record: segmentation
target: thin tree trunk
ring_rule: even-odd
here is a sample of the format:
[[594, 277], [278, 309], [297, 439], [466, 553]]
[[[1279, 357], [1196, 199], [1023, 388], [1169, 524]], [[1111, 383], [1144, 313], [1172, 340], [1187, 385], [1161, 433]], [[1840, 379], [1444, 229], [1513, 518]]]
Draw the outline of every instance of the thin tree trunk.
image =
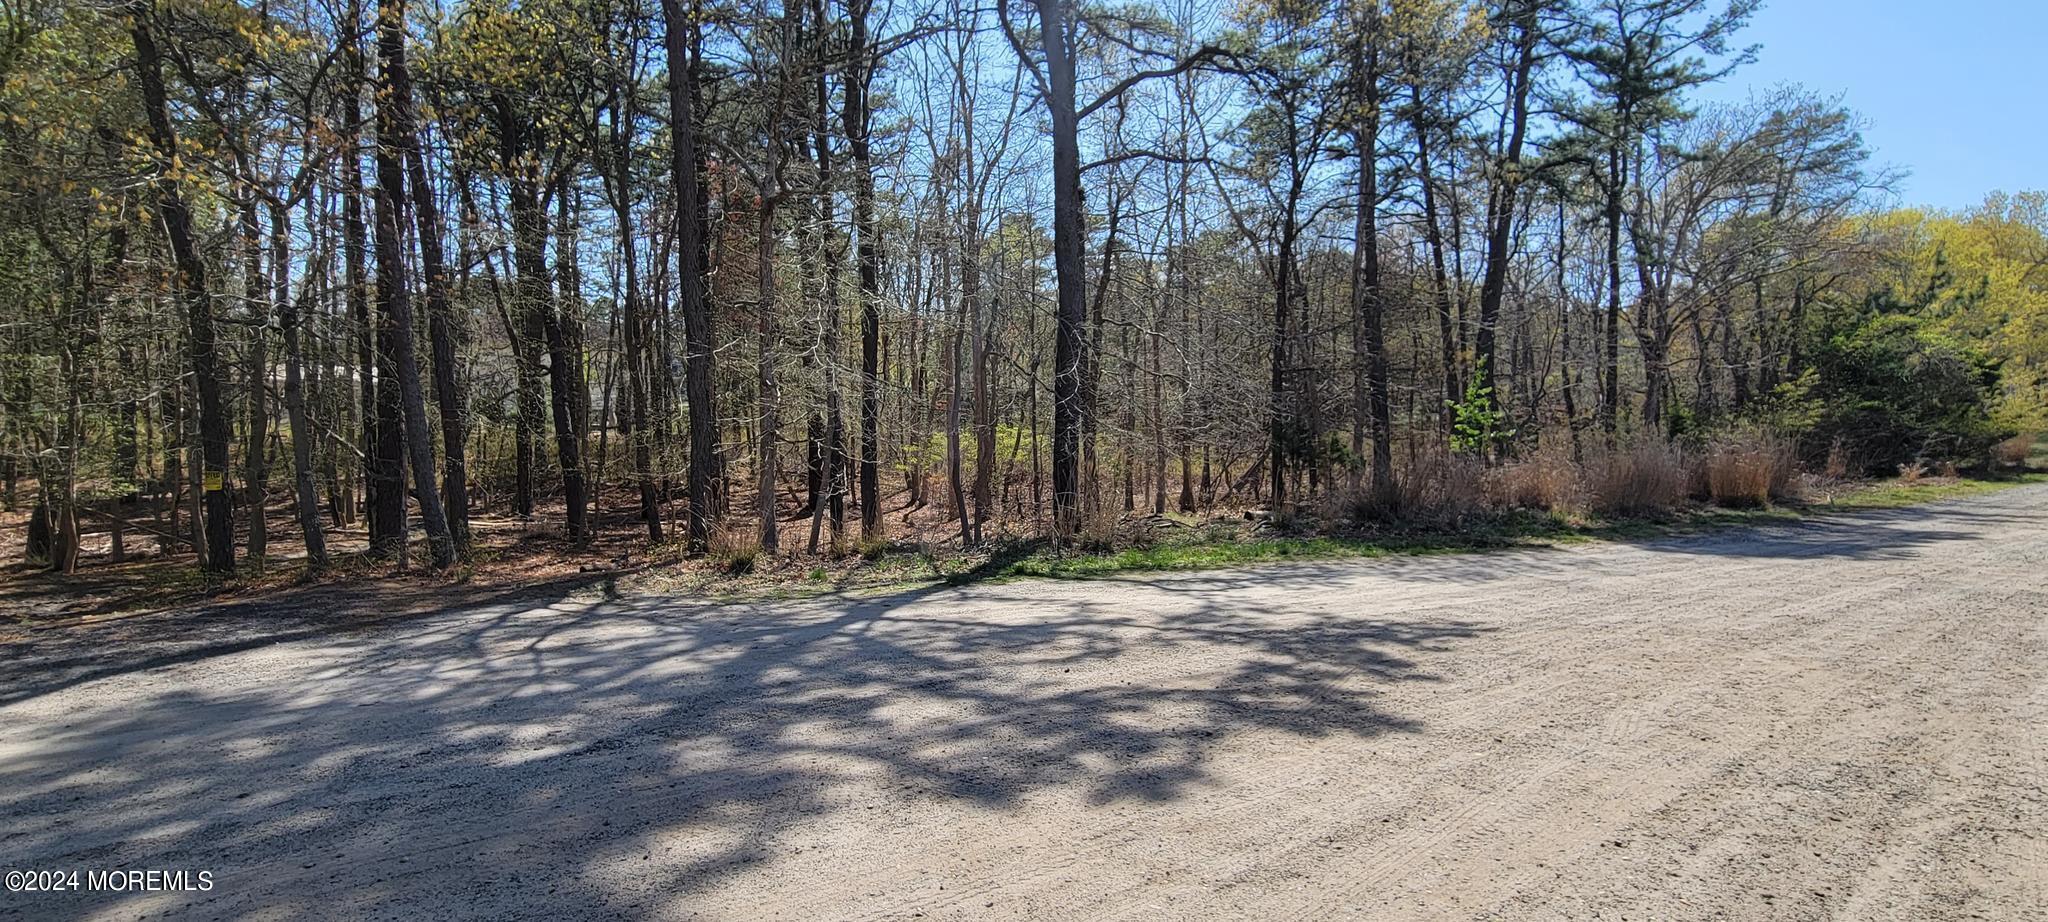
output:
[[265, 446], [268, 427], [267, 379], [268, 375], [267, 337], [270, 280], [263, 271], [263, 246], [256, 205], [255, 177], [247, 177], [249, 187], [239, 205], [244, 283], [244, 301], [249, 314], [250, 342], [246, 359], [247, 405], [244, 457], [245, 480], [244, 494], [248, 507], [248, 534], [244, 556], [256, 574], [263, 573], [267, 548], [267, 523], [266, 512], [267, 472]]
[[1424, 237], [1430, 256], [1434, 296], [1440, 336], [1443, 402], [1439, 413], [1447, 432], [1451, 421], [1452, 407], [1462, 396], [1462, 385], [1459, 380], [1457, 342], [1453, 324], [1453, 310], [1429, 151], [1429, 133], [1419, 88], [1413, 88], [1413, 115], [1411, 120], [1417, 147], [1417, 181], [1421, 188], [1423, 201]]
[[621, 113], [613, 107], [611, 171], [607, 176], [624, 266], [624, 357], [626, 397], [621, 429], [629, 447], [640, 498], [640, 513], [651, 543], [664, 539], [660, 500], [653, 473], [651, 436], [649, 421], [649, 369], [655, 363], [648, 344], [650, 331], [641, 297], [638, 256], [630, 196], [633, 112]]
[[760, 550], [772, 556], [779, 551], [779, 538], [776, 508], [777, 451], [780, 431], [779, 384], [776, 372], [774, 341], [776, 337], [777, 285], [774, 272], [776, 203], [781, 190], [764, 191], [758, 216], [757, 267], [758, 302], [757, 309], [757, 346], [758, 426], [756, 452]]
[[1606, 257], [1608, 297], [1604, 328], [1604, 390], [1600, 408], [1601, 422], [1611, 448], [1618, 432], [1619, 381], [1619, 333], [1621, 306], [1621, 277], [1622, 185], [1625, 175], [1621, 149], [1617, 140], [1609, 149], [1605, 210], [1607, 238]]
[[[971, 514], [967, 506], [963, 481], [963, 463], [960, 433], [961, 425], [961, 405], [965, 397], [962, 386], [963, 342], [966, 335], [967, 313], [971, 309], [966, 302], [966, 292], [963, 284], [958, 310], [949, 326], [945, 365], [948, 387], [946, 422], [946, 437], [948, 485], [953, 514], [958, 518], [963, 547], [975, 544], [971, 521]], [[939, 279], [942, 290], [951, 280], [948, 273], [942, 268]], [[943, 268], [948, 261], [942, 253], [939, 258]]]
[[283, 202], [271, 202], [271, 218], [279, 319], [285, 364], [284, 397], [292, 443], [295, 507], [307, 555], [307, 574], [317, 574], [329, 565], [315, 488], [313, 458], [316, 432], [307, 412], [303, 381], [300, 319], [304, 305], [320, 287], [314, 283], [325, 280], [326, 256], [316, 252], [308, 262], [312, 275], [304, 286], [301, 302], [296, 303], [288, 296], [289, 274], [283, 257], [289, 236], [289, 213]]
[[1577, 384], [1573, 353], [1571, 297], [1567, 280], [1567, 239], [1568, 229], [1565, 201], [1560, 197], [1558, 204], [1556, 275], [1563, 405], [1573, 461], [1577, 464], [1583, 460], [1583, 451], [1580, 438], [1576, 400]]
[[[827, 124], [829, 101], [827, 77], [822, 71], [817, 78], [815, 106], [820, 222], [820, 254], [823, 264], [823, 272], [820, 309], [823, 315], [822, 347], [823, 383], [826, 404], [825, 447], [823, 461], [827, 505], [835, 548], [844, 536], [846, 463], [844, 410], [839, 375], [841, 356], [841, 322], [839, 302], [839, 271], [843, 252], [834, 246], [833, 163]], [[820, 0], [816, 9], [816, 20], [820, 29], [825, 28], [824, 3]], [[814, 526], [813, 551], [817, 543]]]

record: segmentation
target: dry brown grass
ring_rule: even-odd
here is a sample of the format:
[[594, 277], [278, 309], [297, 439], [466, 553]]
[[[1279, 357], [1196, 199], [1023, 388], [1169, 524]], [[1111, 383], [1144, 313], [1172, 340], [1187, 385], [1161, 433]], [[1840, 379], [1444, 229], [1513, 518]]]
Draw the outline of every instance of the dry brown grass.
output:
[[1487, 472], [1484, 482], [1488, 501], [1495, 506], [1555, 512], [1565, 511], [1583, 505], [1582, 474], [1568, 455], [1559, 451], [1547, 450]]
[[1401, 491], [1410, 521], [1447, 526], [1453, 526], [1486, 513], [1482, 480], [1485, 468], [1478, 459], [1450, 456], [1432, 456], [1424, 455], [1408, 472]]
[[1628, 516], [1664, 514], [1684, 504], [1690, 492], [1693, 474], [1690, 462], [1678, 447], [1653, 439], [1610, 452], [1591, 461], [1587, 466], [1587, 482], [1594, 509], [1602, 514]]
[[1797, 484], [1796, 448], [1789, 439], [1766, 432], [1749, 432], [1719, 439], [1708, 448], [1703, 466], [1706, 494], [1716, 504], [1729, 507], [1752, 507], [1768, 505], [1771, 501], [1792, 498]]
[[1440, 527], [1451, 526], [1488, 512], [1484, 465], [1476, 459], [1462, 458], [1435, 451], [1422, 453], [1397, 467], [1394, 487], [1386, 492], [1365, 488], [1333, 492], [1333, 515], [1354, 522]]

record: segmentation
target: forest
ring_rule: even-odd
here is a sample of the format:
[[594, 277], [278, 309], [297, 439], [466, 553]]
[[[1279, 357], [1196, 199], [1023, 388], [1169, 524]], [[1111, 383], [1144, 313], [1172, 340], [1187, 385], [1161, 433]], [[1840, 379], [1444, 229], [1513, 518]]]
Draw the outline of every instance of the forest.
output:
[[1962, 211], [1909, 208], [1849, 102], [1794, 86], [1720, 94], [1761, 53], [1743, 37], [1757, 0], [1153, 0], [282, 0], [0, 0], [0, 477], [29, 562], [65, 574], [150, 556], [224, 581], [286, 566], [314, 576], [346, 559], [449, 571], [497, 539], [741, 561], [875, 557], [893, 546], [1113, 548], [1160, 524], [1229, 518], [1300, 530], [1460, 526], [1511, 510], [1633, 516], [1692, 502], [1768, 505], [1796, 492], [1801, 471], [1845, 479], [2013, 464], [2048, 421], [2048, 194], [2012, 191]]

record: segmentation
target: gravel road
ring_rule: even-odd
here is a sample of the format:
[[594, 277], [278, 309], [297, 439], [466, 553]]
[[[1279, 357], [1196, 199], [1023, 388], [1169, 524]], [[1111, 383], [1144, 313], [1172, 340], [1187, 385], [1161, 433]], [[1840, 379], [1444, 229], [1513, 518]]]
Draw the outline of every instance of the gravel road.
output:
[[1074, 582], [1026, 582], [859, 598], [714, 606], [593, 591], [470, 601], [439, 613], [356, 627], [315, 626], [284, 611], [198, 612], [169, 640], [51, 631], [0, 650], [0, 865], [11, 870], [206, 870], [207, 892], [0, 893], [0, 918], [484, 918], [923, 919], [1636, 918], [2043, 919], [2048, 909], [2048, 486], [1928, 507], [1622, 544]]

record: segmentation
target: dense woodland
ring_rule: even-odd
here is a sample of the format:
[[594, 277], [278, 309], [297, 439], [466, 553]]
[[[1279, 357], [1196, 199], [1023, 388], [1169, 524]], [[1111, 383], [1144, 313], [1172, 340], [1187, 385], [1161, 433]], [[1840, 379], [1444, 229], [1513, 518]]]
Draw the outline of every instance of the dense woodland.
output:
[[1784, 86], [1731, 105], [1702, 97], [1759, 53], [1741, 34], [1755, 0], [1258, 0], [1115, 5], [1067, 0], [287, 0], [0, 0], [0, 466], [8, 508], [32, 509], [30, 552], [61, 571], [81, 567], [80, 532], [111, 530], [110, 560], [136, 540], [221, 576], [302, 550], [312, 572], [341, 552], [448, 568], [469, 552], [475, 521], [512, 519], [576, 542], [623, 532], [699, 554], [742, 543], [765, 554], [847, 553], [913, 529], [961, 546], [1084, 536], [1122, 518], [1256, 508], [1396, 520], [1463, 482], [1447, 470], [1628, 470], [1646, 450], [1698, 458], [1755, 446], [1844, 471], [1983, 460], [1998, 442], [2040, 428], [2048, 344], [2048, 196], [1998, 195], [1962, 214], [1904, 210], [1845, 102]]

